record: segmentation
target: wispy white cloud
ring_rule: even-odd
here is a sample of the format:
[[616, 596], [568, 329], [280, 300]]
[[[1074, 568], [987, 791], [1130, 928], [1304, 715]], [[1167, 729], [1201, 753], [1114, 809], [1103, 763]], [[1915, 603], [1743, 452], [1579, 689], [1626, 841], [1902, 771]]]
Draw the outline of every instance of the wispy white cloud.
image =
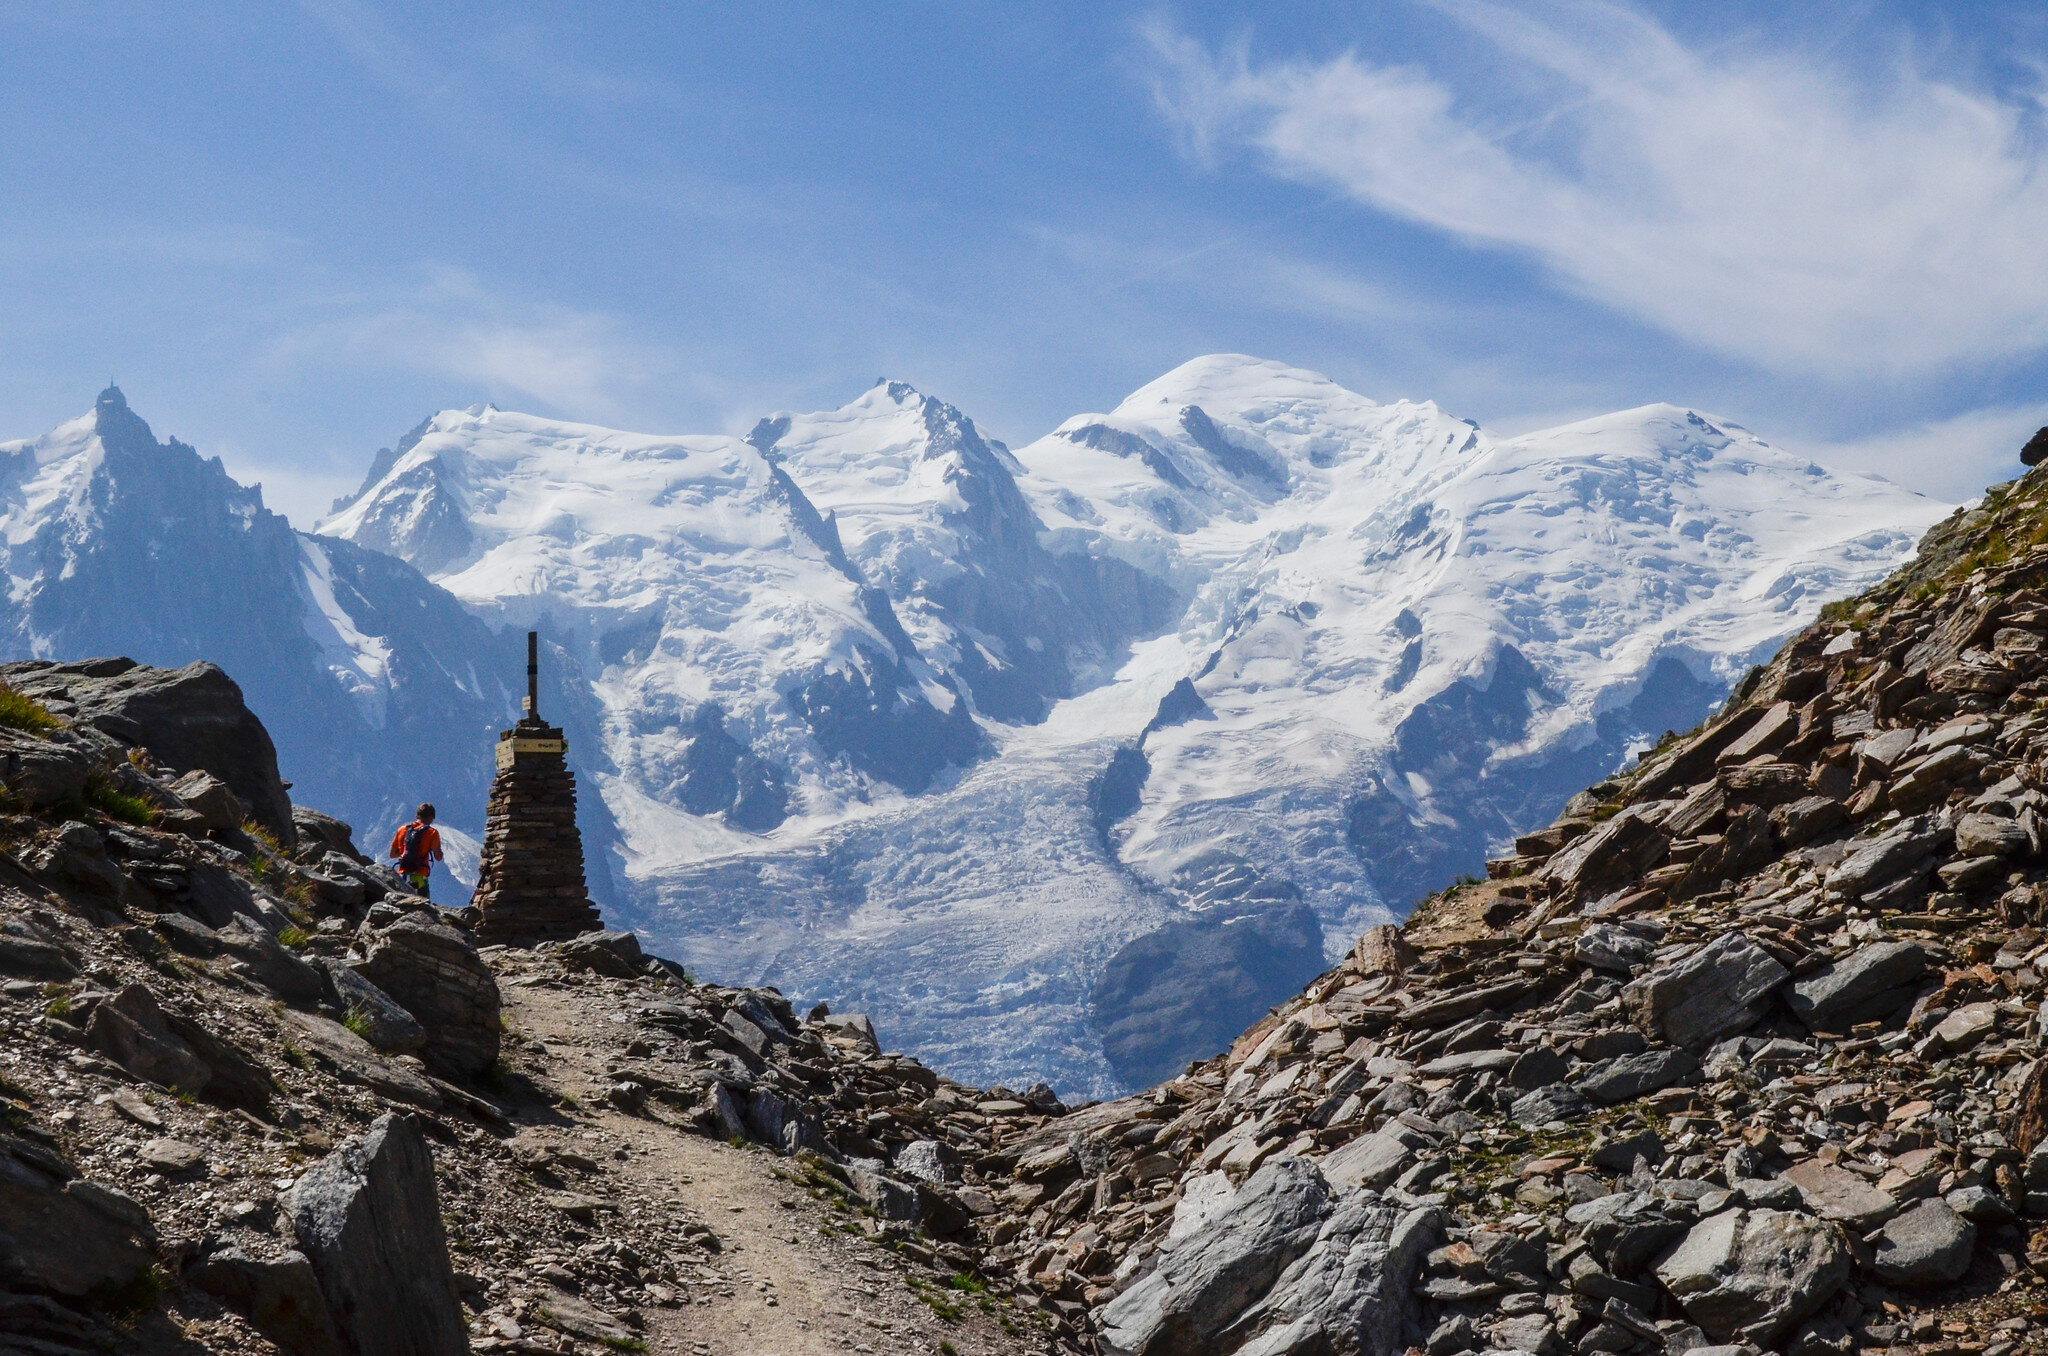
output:
[[1150, 31], [1159, 98], [1197, 159], [1249, 148], [1276, 174], [1333, 187], [1376, 208], [1474, 242], [1533, 255], [1569, 288], [1699, 345], [1769, 368], [1847, 378], [1930, 372], [1968, 361], [2033, 353], [2048, 342], [2048, 162], [2037, 106], [1939, 78], [1901, 57], [1880, 68], [1852, 69], [1845, 58], [1741, 45], [1695, 50], [1637, 12], [1608, 3], [1546, 5], [1543, 17], [1484, 0], [1445, 0], [1438, 6], [1498, 47], [1509, 66], [1532, 76], [1511, 124], [1501, 119], [1502, 90], [1463, 88], [1457, 62], [1440, 71], [1380, 63], [1354, 52], [1323, 60], [1254, 62], [1243, 47], [1218, 52], [1164, 27]]
[[329, 318], [285, 331], [271, 344], [265, 361], [277, 367], [328, 366], [392, 369], [446, 379], [499, 400], [536, 402], [579, 419], [611, 419], [630, 406], [635, 393], [676, 371], [675, 357], [661, 347], [627, 337], [614, 319], [602, 313], [524, 301], [495, 292], [467, 271], [444, 267], [414, 286], [328, 300]]
[[1833, 467], [1881, 475], [1907, 487], [1953, 503], [1973, 498], [1987, 485], [2015, 478], [2024, 471], [2018, 453], [2032, 433], [2048, 424], [2048, 402], [2026, 405], [1989, 407], [1857, 439], [1834, 441], [1811, 441], [1772, 435], [1770, 440]]

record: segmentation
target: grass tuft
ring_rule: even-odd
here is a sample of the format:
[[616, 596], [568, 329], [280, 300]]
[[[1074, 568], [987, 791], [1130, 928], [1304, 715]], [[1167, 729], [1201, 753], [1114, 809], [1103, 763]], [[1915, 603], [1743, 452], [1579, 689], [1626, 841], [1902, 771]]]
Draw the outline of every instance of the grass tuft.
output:
[[4, 684], [0, 684], [0, 725], [34, 734], [43, 734], [61, 727], [63, 723], [39, 702]]
[[85, 792], [86, 803], [116, 821], [144, 827], [154, 824], [159, 816], [159, 811], [144, 798], [120, 791], [106, 774], [96, 771], [87, 777]]
[[282, 946], [293, 949], [300, 949], [306, 946], [312, 935], [305, 929], [295, 924], [286, 927], [277, 935], [277, 939]]
[[354, 1034], [367, 1040], [372, 1030], [372, 1023], [366, 1011], [360, 1006], [350, 1007], [343, 1017], [340, 1023]]

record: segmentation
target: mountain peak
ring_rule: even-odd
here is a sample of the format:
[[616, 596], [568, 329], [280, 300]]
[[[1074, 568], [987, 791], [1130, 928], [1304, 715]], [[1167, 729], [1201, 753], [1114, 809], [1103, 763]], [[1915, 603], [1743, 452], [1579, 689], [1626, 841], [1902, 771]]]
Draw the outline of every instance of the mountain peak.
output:
[[127, 410], [127, 401], [118, 386], [111, 384], [98, 395], [96, 402], [96, 411], [104, 411], [116, 409]]

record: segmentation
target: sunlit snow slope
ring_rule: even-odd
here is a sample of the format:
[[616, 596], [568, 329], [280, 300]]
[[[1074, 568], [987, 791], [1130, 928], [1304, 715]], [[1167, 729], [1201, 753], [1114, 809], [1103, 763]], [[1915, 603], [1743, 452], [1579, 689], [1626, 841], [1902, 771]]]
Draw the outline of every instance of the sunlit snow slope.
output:
[[485, 410], [435, 416], [325, 530], [410, 560], [490, 619], [542, 624], [589, 667], [606, 710], [607, 801], [621, 823], [645, 932], [707, 973], [870, 1010], [895, 1042], [964, 1077], [1104, 1094], [1209, 1052], [1346, 945], [1621, 763], [1633, 744], [1698, 719], [1744, 670], [1820, 608], [1884, 574], [1948, 506], [1785, 454], [1728, 422], [1657, 405], [1502, 442], [1426, 403], [1376, 404], [1311, 372], [1228, 354], [1199, 359], [1013, 453], [948, 405], [886, 381], [837, 412], [765, 418], [748, 438], [648, 438]]

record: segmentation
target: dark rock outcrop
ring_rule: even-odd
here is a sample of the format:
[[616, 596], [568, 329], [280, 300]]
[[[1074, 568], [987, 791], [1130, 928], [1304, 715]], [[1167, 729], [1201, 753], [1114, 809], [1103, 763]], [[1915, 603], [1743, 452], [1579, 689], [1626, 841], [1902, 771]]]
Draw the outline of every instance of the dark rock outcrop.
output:
[[281, 1201], [346, 1350], [364, 1356], [454, 1356], [469, 1350], [438, 1203], [432, 1155], [411, 1121], [386, 1113], [361, 1140], [343, 1146], [303, 1174]]

